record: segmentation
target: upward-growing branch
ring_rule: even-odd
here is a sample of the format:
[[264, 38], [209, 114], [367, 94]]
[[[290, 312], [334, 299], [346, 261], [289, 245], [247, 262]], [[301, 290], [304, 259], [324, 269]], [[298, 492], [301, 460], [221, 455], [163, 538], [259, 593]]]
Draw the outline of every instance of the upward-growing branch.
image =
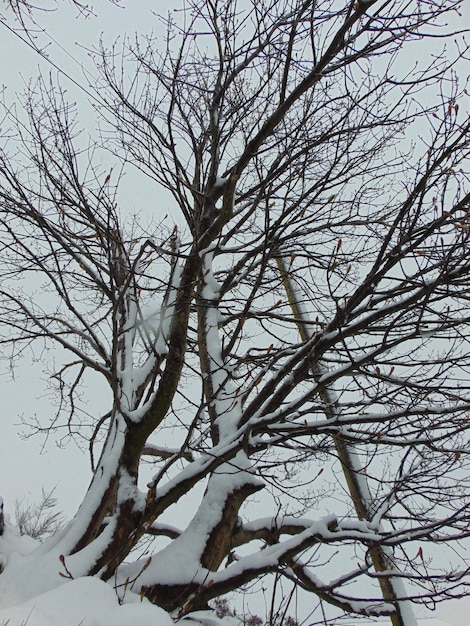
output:
[[[372, 521], [374, 513], [371, 509], [371, 496], [365, 475], [359, 476], [359, 469], [353, 445], [343, 437], [340, 425], [333, 438], [334, 446], [337, 453], [353, 504], [359, 519]], [[396, 592], [393, 585], [393, 574], [389, 574], [395, 570], [395, 565], [388, 555], [385, 549], [371, 541], [369, 548], [372, 561], [376, 572], [380, 574], [386, 572], [387, 576], [379, 576], [379, 581], [385, 601], [393, 604], [395, 611], [390, 617], [393, 626], [407, 626], [402, 610], [400, 596]], [[310, 339], [311, 333], [308, 327], [309, 320], [303, 310], [294, 284], [282, 252], [278, 253], [276, 260], [284, 288], [301, 337], [304, 342]], [[336, 395], [328, 386], [321, 386], [319, 392], [323, 405], [323, 409], [328, 419], [337, 419], [340, 415]], [[325, 368], [319, 363], [312, 363], [311, 367], [314, 378], [317, 382], [325, 373]]]
[[282, 121], [290, 110], [301, 98], [306, 92], [314, 88], [323, 78], [323, 72], [328, 65], [348, 44], [347, 36], [354, 25], [358, 23], [372, 5], [376, 4], [379, 0], [372, 0], [368, 2], [358, 2], [354, 0], [350, 5], [343, 23], [338, 29], [327, 49], [306, 77], [291, 91], [262, 125], [260, 130], [247, 144], [242, 154], [237, 160], [236, 164], [225, 173], [223, 177], [235, 176], [236, 180], [255, 156], [260, 148], [273, 133], [276, 128]]

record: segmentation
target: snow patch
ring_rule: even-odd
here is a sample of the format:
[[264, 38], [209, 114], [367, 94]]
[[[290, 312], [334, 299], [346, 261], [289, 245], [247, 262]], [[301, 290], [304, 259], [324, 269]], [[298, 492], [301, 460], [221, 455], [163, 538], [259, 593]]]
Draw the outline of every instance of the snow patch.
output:
[[2, 609], [0, 604], [0, 624], [8, 623], [16, 626], [24, 623], [30, 626], [63, 626], [67, 623], [71, 626], [136, 626], [173, 626], [173, 622], [168, 614], [160, 608], [151, 604], [147, 601], [140, 603], [139, 598], [133, 598], [134, 604], [119, 605], [115, 591], [106, 583], [96, 578], [86, 577], [70, 581], [60, 587], [47, 592], [36, 597], [19, 606]]

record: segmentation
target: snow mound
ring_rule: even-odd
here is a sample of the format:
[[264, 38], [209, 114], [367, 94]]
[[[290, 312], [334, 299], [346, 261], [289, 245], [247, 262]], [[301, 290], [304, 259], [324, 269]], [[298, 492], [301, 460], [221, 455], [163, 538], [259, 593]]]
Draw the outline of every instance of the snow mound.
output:
[[[112, 585], [94, 577], [80, 577], [68, 580], [58, 576], [59, 564], [55, 557], [49, 566], [56, 574], [56, 587], [49, 588], [53, 578], [44, 571], [44, 558], [42, 576], [36, 571], [34, 556], [37, 550], [41, 551], [40, 544], [29, 537], [19, 535], [7, 518], [4, 533], [0, 538], [0, 562], [6, 569], [0, 576], [0, 626], [85, 626], [168, 626], [176, 626], [169, 614], [159, 607], [129, 591], [120, 602]], [[195, 615], [181, 620], [178, 626], [234, 626], [228, 618], [218, 619], [213, 611], [202, 611]], [[25, 569], [17, 566], [24, 559], [30, 559], [31, 577], [24, 577]]]
[[174, 626], [173, 622], [169, 615], [160, 608], [147, 602], [136, 604], [127, 604], [119, 605], [115, 592], [107, 583], [92, 577], [86, 577], [70, 581], [60, 587], [40, 595], [18, 606], [4, 609], [0, 609], [0, 625], [20, 626], [25, 623], [29, 626], [63, 626], [67, 624], [71, 626], [136, 626]]

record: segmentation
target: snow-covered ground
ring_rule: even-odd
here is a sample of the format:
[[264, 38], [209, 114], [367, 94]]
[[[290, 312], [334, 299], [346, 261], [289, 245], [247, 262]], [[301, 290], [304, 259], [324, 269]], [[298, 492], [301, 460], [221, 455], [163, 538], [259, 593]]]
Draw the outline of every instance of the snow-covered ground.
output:
[[[27, 536], [19, 536], [14, 527], [6, 521], [4, 534], [0, 538], [0, 563], [12, 566], [9, 571], [0, 576], [0, 626], [174, 626], [174, 622], [167, 612], [135, 594], [128, 592], [119, 600], [113, 586], [93, 577], [82, 577], [74, 580], [63, 578], [62, 585], [43, 592], [44, 580], [22, 579], [9, 574], [15, 571], [14, 562], [23, 558], [40, 544]], [[219, 620], [212, 611], [194, 613], [192, 619], [187, 618], [179, 621], [179, 626], [239, 626], [239, 621], [228, 617]], [[60, 562], [56, 568], [60, 570]]]
[[[86, 577], [73, 580], [64, 578], [63, 584], [50, 590], [40, 592], [42, 582], [29, 579], [24, 580], [6, 575], [3, 582], [0, 574], [0, 626], [174, 626], [174, 622], [168, 613], [133, 593], [127, 593], [119, 600], [113, 586], [96, 578]], [[4, 535], [0, 537], [0, 563], [14, 565], [14, 560], [22, 558], [38, 546], [38, 542], [28, 537], [20, 537], [13, 526], [7, 522]], [[227, 617], [220, 620], [212, 611], [200, 611], [178, 622], [178, 626], [240, 626], [240, 622], [235, 618]], [[446, 622], [435, 619], [424, 619], [419, 622], [419, 626], [449, 626]], [[391, 623], [387, 620], [379, 623], [384, 626]], [[362, 624], [367, 624], [365, 620], [358, 620]]]
[[[98, 579], [88, 577], [75, 580], [68, 581], [62, 586], [31, 599], [20, 605], [0, 609], [0, 626], [19, 626], [66, 626], [124, 626], [173, 626], [173, 622], [168, 614], [161, 609], [148, 603], [140, 603], [136, 597], [136, 603], [119, 605], [115, 594], [111, 586]], [[4, 603], [8, 603], [8, 599], [2, 598], [0, 606]]]

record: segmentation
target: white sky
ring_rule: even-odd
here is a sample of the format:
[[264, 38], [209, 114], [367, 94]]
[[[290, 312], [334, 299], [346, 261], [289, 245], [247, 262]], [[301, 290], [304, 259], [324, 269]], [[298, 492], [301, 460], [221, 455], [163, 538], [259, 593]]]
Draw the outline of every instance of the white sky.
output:
[[[44, 373], [40, 363], [22, 365], [15, 373], [15, 380], [11, 380], [7, 362], [0, 361], [1, 434], [0, 441], [0, 494], [5, 499], [5, 512], [12, 511], [16, 498], [34, 502], [39, 498], [42, 486], [47, 490], [55, 488], [55, 493], [66, 516], [72, 516], [88, 485], [89, 475], [87, 454], [72, 443], [63, 449], [52, 440], [44, 447], [40, 436], [23, 442], [17, 432], [25, 429], [19, 426], [22, 416], [26, 421], [36, 415], [46, 418], [52, 409], [50, 399], [44, 396]], [[102, 33], [108, 43], [125, 33], [157, 31], [162, 27], [151, 11], [167, 13], [169, 5], [174, 8], [178, 3], [161, 0], [134, 0], [126, 3], [126, 8], [119, 8], [104, 0], [94, 2], [100, 8], [98, 17], [88, 19], [78, 18], [72, 9], [37, 15], [39, 20], [53, 40], [47, 52], [50, 58], [78, 82], [83, 83], [79, 62], [87, 59], [85, 48], [96, 43]], [[0, 86], [5, 86], [4, 98], [11, 104], [15, 101], [15, 92], [22, 90], [37, 73], [40, 66], [45, 74], [57, 71], [0, 24]], [[465, 626], [470, 612], [470, 600], [461, 600], [439, 608], [436, 615], [453, 626]], [[85, 95], [64, 77], [62, 83], [78, 102], [82, 122], [85, 126], [92, 118], [91, 110], [86, 103]], [[148, 208], [148, 194], [143, 191], [139, 197], [133, 188], [133, 194], [129, 196], [130, 210], [136, 210], [141, 206]], [[470, 23], [470, 2], [466, 2], [467, 15], [462, 18], [462, 25]], [[169, 207], [163, 199], [161, 209], [163, 215]], [[38, 42], [44, 35], [38, 34]]]
[[[73, 443], [64, 448], [57, 444], [53, 436], [44, 447], [44, 438], [40, 435], [26, 441], [19, 436], [29, 430], [21, 425], [22, 420], [29, 421], [40, 415], [46, 421], [54, 411], [49, 398], [44, 392], [47, 381], [47, 375], [40, 363], [30, 364], [26, 358], [16, 370], [12, 380], [8, 362], [0, 360], [0, 381], [2, 432], [0, 440], [0, 493], [5, 501], [5, 509], [11, 511], [15, 499], [37, 500], [43, 486], [47, 491], [53, 489], [67, 517], [73, 515], [87, 487], [90, 476], [87, 450], [79, 450]], [[37, 33], [37, 40], [49, 44], [46, 50], [48, 57], [59, 67], [80, 84], [85, 84], [80, 63], [91, 65], [85, 49], [94, 46], [102, 35], [109, 44], [125, 34], [142, 33], [161, 30], [161, 25], [151, 10], [165, 14], [168, 10], [168, 3], [163, 1], [139, 0], [139, 11], [135, 9], [136, 3], [129, 2], [126, 8], [120, 8], [105, 0], [100, 0], [96, 17], [77, 18], [77, 12], [71, 7], [47, 13], [38, 13], [37, 17], [47, 34]], [[15, 102], [15, 93], [22, 92], [41, 70], [46, 77], [51, 71], [54, 77], [58, 72], [25, 43], [0, 24], [0, 86], [5, 89], [3, 96], [10, 106]], [[81, 126], [88, 127], [93, 133], [94, 113], [88, 104], [86, 94], [65, 76], [61, 76], [61, 83], [78, 103]], [[128, 199], [128, 211], [137, 211], [143, 207], [148, 208], [148, 193], [139, 185], [129, 185], [132, 189]], [[165, 201], [160, 211], [165, 214], [170, 208]]]

